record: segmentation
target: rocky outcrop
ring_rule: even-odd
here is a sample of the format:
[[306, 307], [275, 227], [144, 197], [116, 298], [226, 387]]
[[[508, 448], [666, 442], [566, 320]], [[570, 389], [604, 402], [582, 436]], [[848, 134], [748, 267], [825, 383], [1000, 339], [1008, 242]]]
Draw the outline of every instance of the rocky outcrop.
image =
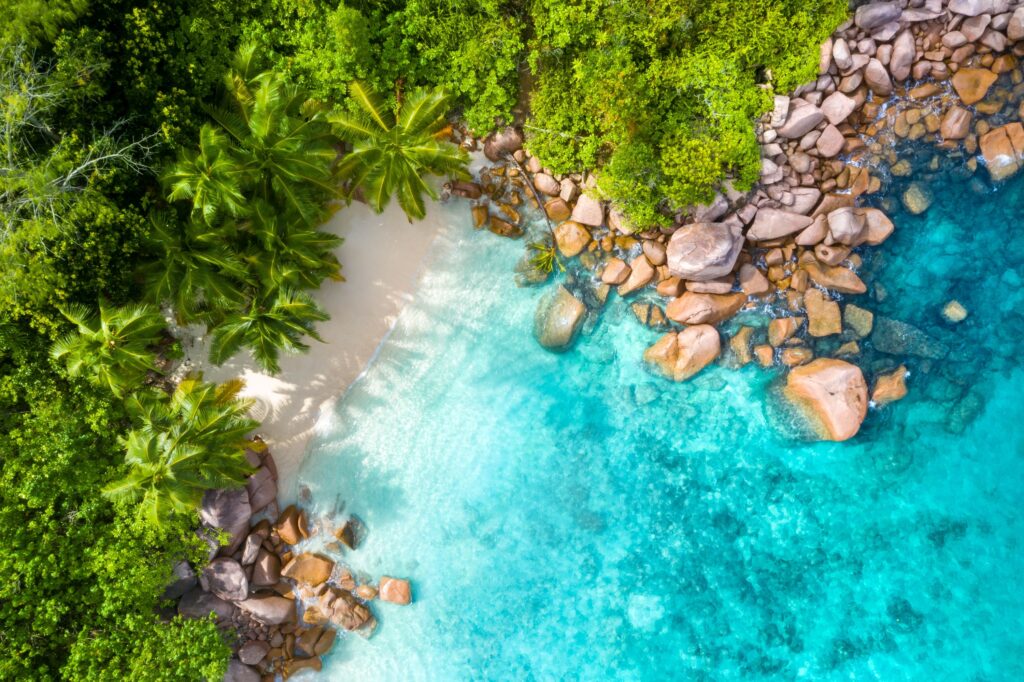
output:
[[540, 301], [535, 317], [535, 335], [541, 345], [547, 349], [559, 351], [566, 349], [573, 342], [586, 314], [586, 306], [563, 286], [559, 286], [555, 291], [546, 296]]
[[676, 230], [669, 241], [666, 254], [669, 271], [672, 275], [691, 281], [707, 281], [729, 274], [734, 268], [743, 244], [742, 234], [738, 227], [721, 223], [693, 223]]
[[843, 441], [856, 435], [866, 415], [868, 404], [867, 386], [861, 371], [857, 366], [841, 360], [819, 358], [805, 365], [793, 369], [787, 377], [785, 394], [803, 413], [821, 439]]

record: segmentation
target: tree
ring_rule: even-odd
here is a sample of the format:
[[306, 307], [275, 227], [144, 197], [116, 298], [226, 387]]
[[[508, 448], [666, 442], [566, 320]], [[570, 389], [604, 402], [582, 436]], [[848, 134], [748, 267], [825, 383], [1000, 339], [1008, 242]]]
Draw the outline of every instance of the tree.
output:
[[162, 178], [169, 188], [168, 198], [172, 201], [187, 200], [192, 203], [192, 217], [202, 219], [207, 226], [214, 226], [221, 215], [226, 214], [233, 217], [243, 215], [246, 209], [242, 188], [249, 169], [234, 155], [227, 135], [210, 124], [204, 124], [200, 130], [199, 148], [195, 150], [182, 149], [177, 163]]
[[222, 226], [214, 230], [192, 221], [180, 223], [161, 213], [151, 215], [152, 228], [149, 238], [149, 243], [154, 252], [162, 255], [143, 264], [139, 270], [144, 282], [146, 299], [154, 303], [169, 302], [180, 320], [190, 322], [211, 315], [220, 315], [219, 311], [242, 305], [245, 300], [245, 288], [250, 279], [246, 266], [229, 239], [228, 228]]
[[264, 201], [255, 201], [253, 207], [251, 220], [243, 227], [250, 232], [254, 242], [253, 246], [245, 257], [265, 289], [272, 290], [279, 287], [317, 289], [325, 278], [342, 281], [341, 266], [333, 252], [343, 242], [342, 238], [306, 225], [301, 218], [290, 213], [280, 214]]
[[356, 114], [334, 113], [330, 119], [340, 137], [354, 146], [340, 163], [339, 173], [349, 180], [353, 189], [360, 188], [366, 201], [377, 213], [382, 212], [393, 196], [397, 196], [399, 204], [411, 220], [425, 217], [424, 193], [436, 200], [437, 192], [423, 178], [427, 175], [467, 177], [468, 155], [454, 144], [436, 139], [436, 135], [444, 125], [451, 98], [442, 90], [420, 90], [412, 94], [399, 108], [396, 114], [387, 109], [382, 98], [364, 85], [354, 82], [350, 87], [350, 95], [361, 110]]
[[113, 307], [101, 299], [98, 317], [85, 306], [72, 304], [61, 308], [62, 314], [77, 327], [77, 331], [64, 336], [52, 345], [51, 354], [54, 359], [66, 363], [68, 372], [73, 377], [86, 376], [92, 383], [106, 387], [118, 396], [139, 385], [154, 366], [155, 355], [150, 349], [159, 339], [165, 326], [164, 318], [154, 309], [146, 305], [131, 305], [123, 307]]
[[186, 515], [195, 512], [205, 490], [241, 484], [252, 470], [245, 458], [246, 434], [259, 424], [246, 416], [252, 402], [236, 398], [241, 384], [229, 383], [216, 386], [194, 377], [182, 380], [171, 397], [152, 391], [129, 398], [125, 407], [138, 425], [122, 441], [129, 474], [103, 488], [103, 494], [114, 501], [138, 503], [136, 514], [154, 527], [164, 527], [174, 515]]
[[216, 364], [221, 364], [245, 346], [249, 348], [257, 362], [269, 372], [276, 373], [281, 370], [278, 361], [281, 350], [295, 353], [308, 350], [308, 345], [301, 340], [306, 335], [322, 342], [314, 327], [315, 322], [328, 320], [329, 316], [305, 293], [283, 288], [252, 300], [247, 310], [231, 313], [214, 329], [209, 358]]

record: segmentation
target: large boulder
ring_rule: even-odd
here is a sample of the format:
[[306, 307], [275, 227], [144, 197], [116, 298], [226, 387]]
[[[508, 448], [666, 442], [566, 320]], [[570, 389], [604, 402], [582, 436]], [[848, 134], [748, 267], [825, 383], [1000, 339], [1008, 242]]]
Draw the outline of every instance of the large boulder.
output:
[[961, 68], [954, 75], [951, 80], [955, 90], [964, 104], [969, 105], [974, 104], [984, 99], [989, 89], [999, 77], [989, 69], [979, 68]]
[[720, 294], [711, 294], [686, 291], [679, 297], [669, 302], [665, 310], [666, 316], [677, 323], [686, 325], [717, 324], [733, 316], [742, 308], [746, 301], [746, 295], [742, 293]]
[[294, 600], [276, 595], [270, 594], [255, 596], [236, 603], [239, 608], [264, 625], [278, 625], [297, 622], [297, 615], [296, 604]]
[[760, 208], [752, 224], [746, 235], [747, 239], [753, 242], [762, 241], [768, 241], [791, 235], [801, 231], [808, 227], [814, 220], [809, 217], [801, 214], [774, 208]]
[[743, 238], [740, 228], [731, 224], [698, 222], [681, 227], [673, 233], [667, 248], [667, 263], [671, 274], [686, 280], [695, 281], [707, 281], [729, 274], [733, 269], [743, 245]]
[[258, 552], [254, 562], [250, 582], [251, 586], [255, 588], [264, 587], [272, 587], [278, 583], [281, 577], [281, 562], [279, 556], [262, 548]]
[[856, 209], [848, 207], [840, 207], [830, 212], [827, 217], [829, 233], [833, 241], [850, 246], [859, 246], [864, 240], [867, 224], [866, 216]]
[[889, 73], [885, 66], [877, 59], [873, 58], [869, 60], [864, 73], [864, 79], [869, 88], [877, 95], [885, 97], [889, 96], [893, 91], [893, 84]]
[[551, 350], [564, 350], [571, 344], [586, 314], [586, 306], [563, 286], [560, 285], [555, 291], [541, 299], [536, 312], [534, 324], [535, 335], [541, 345]]
[[1024, 158], [1024, 126], [1019, 122], [1013, 122], [994, 129], [981, 136], [979, 140], [979, 145], [987, 168], [993, 180], [998, 181], [1011, 176], [1018, 171]]
[[490, 161], [496, 162], [502, 159], [505, 155], [512, 154], [522, 148], [523, 142], [523, 135], [519, 130], [513, 127], [508, 127], [500, 131], [493, 133], [486, 138], [484, 142], [484, 154]]
[[566, 257], [574, 257], [583, 251], [591, 241], [591, 235], [587, 228], [579, 223], [572, 221], [566, 221], [557, 226], [554, 230], [554, 238], [559, 251]]
[[785, 394], [804, 414], [820, 437], [827, 440], [842, 441], [849, 439], [857, 433], [867, 413], [868, 401], [867, 387], [863, 374], [857, 366], [840, 360], [820, 358], [792, 370], [787, 379]]
[[302, 553], [291, 559], [281, 572], [282, 576], [293, 580], [298, 583], [307, 584], [314, 587], [324, 583], [329, 579], [334, 568], [334, 562], [327, 558], [311, 553]]
[[878, 2], [863, 5], [857, 8], [854, 18], [855, 25], [866, 31], [876, 28], [900, 18], [903, 10], [898, 0], [887, 2]]
[[248, 533], [252, 510], [248, 490], [241, 488], [208, 490], [204, 493], [199, 512], [201, 521], [208, 526], [221, 529], [230, 535], [228, 545], [222, 549], [222, 554], [229, 555], [240, 547]]

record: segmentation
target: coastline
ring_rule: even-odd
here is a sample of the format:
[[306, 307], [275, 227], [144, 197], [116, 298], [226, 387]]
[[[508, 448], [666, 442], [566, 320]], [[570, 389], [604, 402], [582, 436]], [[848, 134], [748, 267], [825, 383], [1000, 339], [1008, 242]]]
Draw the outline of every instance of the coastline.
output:
[[324, 343], [311, 340], [309, 352], [281, 357], [281, 372], [275, 377], [262, 370], [247, 351], [218, 367], [208, 361], [208, 339], [200, 333], [182, 338], [186, 368], [204, 373], [205, 379], [219, 383], [239, 377], [245, 384], [240, 396], [255, 400], [251, 415], [262, 422], [258, 433], [272, 449], [279, 476], [280, 501], [293, 500], [296, 478], [320, 416], [329, 411], [370, 363], [407, 303], [412, 299], [437, 236], [449, 222], [449, 209], [440, 202], [429, 203], [426, 218], [411, 224], [395, 201], [379, 216], [365, 204], [356, 202], [335, 212], [321, 228], [346, 240], [334, 251], [342, 265], [345, 282], [326, 281], [312, 296], [331, 317], [316, 327]]

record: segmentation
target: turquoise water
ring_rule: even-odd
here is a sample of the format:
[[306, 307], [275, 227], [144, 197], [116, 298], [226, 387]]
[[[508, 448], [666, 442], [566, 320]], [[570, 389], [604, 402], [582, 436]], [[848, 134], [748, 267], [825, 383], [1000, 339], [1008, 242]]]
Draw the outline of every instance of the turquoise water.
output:
[[[1018, 227], [1024, 182], [1017, 180], [997, 191], [951, 173], [931, 178], [937, 201], [922, 218], [895, 213], [896, 235], [865, 264], [875, 288], [857, 301], [883, 315], [910, 322], [949, 352], [943, 359], [908, 358], [910, 397], [870, 414], [859, 437], [845, 444], [801, 442], [774, 393], [780, 375], [751, 366], [738, 370], [714, 366], [686, 384], [671, 384], [644, 371], [640, 353], [659, 335], [641, 327], [623, 302], [614, 297], [569, 354], [542, 351], [532, 337], [532, 317], [541, 289], [517, 289], [511, 272], [523, 245], [469, 229], [467, 207], [452, 206], [453, 223], [435, 248], [434, 263], [371, 368], [338, 405], [299, 474], [319, 512], [340, 506], [361, 516], [370, 530], [364, 546], [344, 558], [359, 572], [412, 577], [414, 606], [375, 605], [382, 626], [371, 641], [352, 636], [338, 643], [325, 662], [324, 679], [395, 680], [788, 680], [1024, 680], [1024, 409], [1018, 393], [1022, 381], [1024, 232]], [[940, 307], [955, 296], [972, 314], [955, 328], [941, 320]], [[902, 361], [866, 346], [865, 364], [884, 370]]]

